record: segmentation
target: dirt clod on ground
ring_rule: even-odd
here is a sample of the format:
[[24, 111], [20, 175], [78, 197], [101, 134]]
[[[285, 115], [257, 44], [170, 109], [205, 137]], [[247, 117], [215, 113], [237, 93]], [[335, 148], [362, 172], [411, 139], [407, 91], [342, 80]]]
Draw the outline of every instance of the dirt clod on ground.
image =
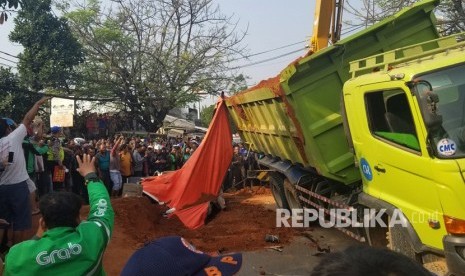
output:
[[[227, 209], [218, 213], [209, 223], [198, 229], [194, 230], [186, 229], [176, 216], [166, 218], [161, 215], [168, 207], [152, 203], [148, 198], [124, 198], [112, 200], [112, 205], [115, 211], [115, 224], [113, 236], [104, 256], [104, 266], [108, 275], [118, 275], [131, 254], [145, 243], [160, 237], [172, 235], [178, 235], [184, 237], [199, 249], [205, 252], [240, 252], [261, 249], [277, 243], [270, 244], [264, 240], [266, 235], [274, 235], [279, 237], [279, 245], [287, 245], [296, 234], [296, 229], [288, 228], [276, 228], [275, 212], [272, 207], [274, 203], [272, 195], [268, 189], [255, 187], [251, 190], [246, 191], [242, 190], [232, 193], [225, 194]], [[88, 213], [88, 208], [83, 208], [82, 213], [85, 217]]]

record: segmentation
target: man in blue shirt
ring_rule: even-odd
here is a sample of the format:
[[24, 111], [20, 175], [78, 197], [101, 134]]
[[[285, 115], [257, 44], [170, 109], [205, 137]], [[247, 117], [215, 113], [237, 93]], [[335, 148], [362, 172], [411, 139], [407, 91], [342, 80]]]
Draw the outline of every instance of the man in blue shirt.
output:
[[99, 152], [95, 155], [97, 163], [96, 164], [97, 166], [100, 179], [103, 181], [109, 193], [110, 194], [111, 194], [112, 184], [111, 186], [110, 171], [110, 153], [107, 149], [105, 144], [103, 142], [99, 147]]

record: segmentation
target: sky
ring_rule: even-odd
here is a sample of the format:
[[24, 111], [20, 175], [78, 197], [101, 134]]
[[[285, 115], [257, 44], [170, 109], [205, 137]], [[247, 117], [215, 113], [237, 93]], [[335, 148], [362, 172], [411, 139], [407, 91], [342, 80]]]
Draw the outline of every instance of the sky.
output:
[[[306, 51], [305, 47], [308, 43], [312, 32], [314, 12], [315, 0], [294, 0], [290, 1], [276, 0], [214, 0], [219, 6], [221, 10], [224, 14], [234, 15], [234, 19], [239, 20], [239, 30], [247, 30], [247, 35], [244, 41], [249, 50], [249, 54], [253, 54], [275, 49], [292, 44], [297, 44], [295, 45], [261, 55], [254, 56], [247, 60], [243, 59], [237, 66], [242, 66], [269, 59], [273, 59], [256, 65], [247, 66], [240, 69], [246, 76], [251, 77], [247, 81], [249, 86], [256, 84], [261, 80], [275, 76], [290, 63], [298, 57], [304, 55]], [[278, 58], [275, 58], [294, 51], [298, 52]]]
[[[294, 0], [290, 1], [276, 0], [213, 0], [219, 7], [222, 13], [226, 15], [232, 15], [234, 21], [238, 21], [238, 29], [242, 31], [248, 31], [243, 43], [248, 49], [248, 55], [271, 51], [267, 53], [254, 56], [249, 59], [245, 59], [239, 60], [235, 66], [241, 67], [238, 71], [248, 77], [247, 82], [248, 87], [253, 86], [261, 81], [275, 76], [295, 59], [303, 55], [307, 52], [306, 46], [312, 33], [314, 12], [315, 0]], [[199, 103], [200, 107], [213, 104], [217, 101], [215, 97], [207, 96], [204, 100]], [[297, 44], [289, 47], [283, 47], [291, 44]], [[249, 65], [254, 63], [259, 63], [255, 65]], [[292, 54], [287, 54], [291, 52], [296, 52]], [[282, 49], [274, 50], [282, 47]], [[266, 60], [270, 61], [262, 62]]]
[[[22, 46], [18, 44], [14, 44], [8, 40], [8, 35], [14, 28], [13, 16], [9, 16], [8, 21], [4, 22], [0, 27], [0, 51], [8, 53], [14, 55], [16, 55], [22, 51]], [[6, 60], [3, 58], [17, 62], [18, 61], [16, 58], [8, 56], [3, 53], [0, 52], [0, 66], [2, 66], [7, 67], [4, 65], [14, 65], [15, 63]]]

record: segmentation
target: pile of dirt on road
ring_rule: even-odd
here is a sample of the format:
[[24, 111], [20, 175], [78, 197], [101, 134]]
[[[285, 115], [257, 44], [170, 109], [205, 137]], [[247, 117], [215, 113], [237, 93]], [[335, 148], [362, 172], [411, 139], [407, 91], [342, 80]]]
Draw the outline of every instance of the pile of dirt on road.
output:
[[[265, 236], [269, 234], [279, 236], [279, 245], [288, 244], [297, 233], [295, 229], [289, 228], [275, 228], [276, 221], [275, 212], [271, 207], [275, 203], [268, 189], [248, 191], [243, 190], [233, 193], [225, 194], [228, 210], [220, 212], [206, 225], [196, 230], [186, 229], [176, 216], [168, 218], [161, 216], [167, 207], [152, 203], [148, 198], [124, 198], [112, 200], [112, 204], [115, 211], [115, 224], [114, 233], [104, 258], [104, 265], [106, 272], [110, 275], [118, 275], [127, 259], [136, 249], [141, 247], [144, 243], [163, 236], [176, 235], [184, 237], [200, 250], [207, 252], [219, 251], [224, 252], [235, 252], [250, 251], [264, 248], [275, 244], [265, 241]], [[88, 209], [83, 209], [83, 214], [87, 214]]]
[[137, 246], [156, 238], [169, 235], [178, 235], [182, 236], [190, 241], [201, 250], [208, 251], [220, 250], [225, 251], [236, 251], [260, 249], [270, 244], [264, 240], [266, 234], [277, 235], [282, 243], [287, 243], [295, 232], [289, 228], [276, 228], [275, 210], [264, 208], [261, 203], [268, 203], [271, 199], [268, 193], [260, 194], [241, 190], [233, 194], [226, 194], [227, 209], [219, 213], [204, 226], [195, 230], [186, 229], [176, 216], [166, 218], [161, 215], [167, 207], [155, 204], [146, 198], [127, 198], [117, 199], [112, 202], [115, 213], [115, 231], [121, 231]]

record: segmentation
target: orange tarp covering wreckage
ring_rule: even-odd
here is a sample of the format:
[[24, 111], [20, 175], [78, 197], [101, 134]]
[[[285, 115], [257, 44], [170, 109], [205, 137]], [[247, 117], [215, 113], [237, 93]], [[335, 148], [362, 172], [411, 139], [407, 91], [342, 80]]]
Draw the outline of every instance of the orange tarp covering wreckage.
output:
[[142, 183], [144, 192], [149, 194], [164, 202], [170, 207], [176, 210], [173, 214], [177, 215], [186, 227], [193, 229], [203, 226], [208, 212], [209, 202], [216, 199], [219, 193], [224, 178], [231, 161], [233, 153], [232, 144], [232, 136], [229, 124], [227, 107], [223, 99], [220, 99], [217, 104], [216, 110], [206, 135], [200, 145], [184, 165], [181, 169], [172, 172], [168, 172], [158, 176], [145, 179]]

